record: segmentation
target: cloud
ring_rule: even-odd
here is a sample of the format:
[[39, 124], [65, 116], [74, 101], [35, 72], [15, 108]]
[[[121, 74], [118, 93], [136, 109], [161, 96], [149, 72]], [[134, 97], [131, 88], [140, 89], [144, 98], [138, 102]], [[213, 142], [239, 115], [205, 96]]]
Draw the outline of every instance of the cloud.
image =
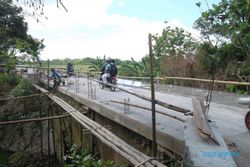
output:
[[[139, 60], [148, 53], [148, 33], [160, 33], [166, 25], [160, 21], [146, 21], [140, 18], [123, 16], [124, 15], [112, 14], [108, 14], [108, 9], [112, 4], [112, 0], [72, 0], [68, 1], [64, 1], [64, 5], [68, 8], [68, 13], [61, 9], [56, 8], [55, 4], [46, 5], [44, 13], [48, 16], [48, 20], [43, 20], [43, 24], [38, 24], [33, 18], [27, 18], [29, 25], [29, 33], [36, 37], [45, 39], [44, 43], [46, 46], [44, 50], [41, 54], [41, 59], [72, 58], [95, 57], [104, 55], [114, 58], [118, 58], [123, 60], [132, 58]], [[174, 24], [179, 26], [183, 26], [176, 18], [167, 24]], [[121, 5], [124, 1], [117, 1], [117, 3]]]

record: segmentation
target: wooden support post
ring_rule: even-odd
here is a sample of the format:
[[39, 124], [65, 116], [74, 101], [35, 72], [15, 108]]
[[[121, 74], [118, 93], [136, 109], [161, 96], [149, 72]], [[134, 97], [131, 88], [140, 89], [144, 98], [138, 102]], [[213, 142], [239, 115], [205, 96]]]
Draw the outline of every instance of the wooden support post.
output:
[[49, 92], [49, 63], [50, 63], [48, 58], [47, 65], [47, 89]]
[[154, 81], [154, 77], [153, 64], [153, 60], [152, 45], [152, 41], [151, 34], [149, 34], [149, 48], [150, 64], [151, 81], [151, 95], [152, 111], [152, 156], [155, 157], [156, 157], [157, 153], [156, 134], [156, 122], [155, 105], [155, 98]]
[[73, 133], [72, 128], [72, 120], [70, 116], [69, 121], [69, 132], [70, 142], [74, 141], [72, 139], [73, 134], [71, 133]]
[[[40, 125], [40, 132], [41, 136], [40, 140], [41, 144], [41, 155], [43, 158], [43, 123], [41, 120]], [[40, 119], [42, 116], [42, 112], [43, 106], [41, 105], [39, 113], [40, 115]]]
[[83, 142], [83, 136], [82, 132], [83, 128], [80, 124], [80, 136], [81, 134], [80, 139], [81, 145], [80, 143], [80, 148], [82, 148]]
[[[61, 160], [61, 166], [63, 167], [64, 165], [64, 161], [63, 156], [64, 158], [63, 147], [64, 149], [63, 144], [63, 133], [62, 124], [62, 120], [60, 117], [60, 127], [59, 125], [60, 131], [60, 143], [61, 147], [60, 145], [61, 149], [60, 148], [61, 152], [61, 158], [60, 156]], [[60, 114], [62, 114], [61, 110], [60, 109]]]
[[[91, 138], [91, 145], [92, 149], [91, 147], [92, 155], [95, 155], [96, 151], [96, 139], [94, 135], [92, 133]], [[94, 122], [96, 119], [95, 111], [90, 109], [89, 109], [91, 112], [91, 118]]]
[[[52, 127], [52, 131], [53, 143], [51, 144], [53, 144], [52, 148], [53, 146], [54, 160], [55, 162], [56, 160], [57, 155], [56, 157], [56, 153], [55, 149], [56, 151], [55, 146], [55, 133], [54, 120], [51, 121]], [[54, 116], [53, 112], [53, 108], [52, 106], [50, 115], [53, 116]]]
[[[48, 125], [48, 135], [47, 133], [48, 137], [47, 135], [48, 139], [47, 137], [48, 141], [47, 140], [48, 144], [48, 166], [50, 167], [50, 120], [47, 121]], [[47, 110], [48, 114], [47, 114], [49, 118], [50, 116], [50, 108], [51, 108], [50, 104], [46, 104], [48, 105], [48, 109]]]

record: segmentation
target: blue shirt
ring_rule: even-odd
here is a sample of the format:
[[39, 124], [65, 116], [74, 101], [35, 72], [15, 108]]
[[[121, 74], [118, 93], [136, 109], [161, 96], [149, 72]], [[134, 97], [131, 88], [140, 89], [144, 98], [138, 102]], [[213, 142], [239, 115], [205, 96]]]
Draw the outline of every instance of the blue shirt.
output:
[[56, 81], [60, 81], [60, 76], [58, 72], [54, 71], [53, 70], [52, 75], [51, 77], [55, 79]]

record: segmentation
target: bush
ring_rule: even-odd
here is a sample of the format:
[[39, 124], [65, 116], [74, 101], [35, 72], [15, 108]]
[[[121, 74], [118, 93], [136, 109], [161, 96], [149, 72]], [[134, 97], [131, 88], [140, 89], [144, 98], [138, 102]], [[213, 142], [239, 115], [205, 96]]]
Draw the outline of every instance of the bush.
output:
[[29, 81], [31, 80], [26, 79], [22, 79], [18, 85], [12, 90], [10, 94], [12, 94], [10, 95], [15, 97], [20, 96], [24, 96], [31, 95], [33, 93], [31, 88], [32, 86], [31, 82]]
[[6, 82], [7, 82], [8, 76], [7, 74], [0, 74], [0, 87], [3, 87]]
[[10, 90], [20, 82], [20, 77], [18, 75], [14, 74], [0, 74], [0, 96], [4, 96], [8, 95]]
[[108, 167], [112, 167], [112, 161], [107, 161], [102, 164], [101, 160], [94, 156], [93, 156], [90, 154], [84, 149], [77, 148], [77, 145], [73, 144], [70, 149], [69, 151], [68, 149], [68, 154], [64, 156], [64, 160], [66, 161], [66, 167], [76, 167], [80, 166], [89, 167], [102, 167], [100, 166]]

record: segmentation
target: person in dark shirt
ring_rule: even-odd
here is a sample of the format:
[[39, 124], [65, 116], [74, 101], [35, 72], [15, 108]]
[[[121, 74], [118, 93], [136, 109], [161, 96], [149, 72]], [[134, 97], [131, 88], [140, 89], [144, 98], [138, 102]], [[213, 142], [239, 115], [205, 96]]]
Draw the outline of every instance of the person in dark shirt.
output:
[[70, 62], [68, 62], [67, 67], [67, 73], [69, 77], [73, 75], [74, 75], [74, 67], [72, 63]]
[[106, 61], [102, 66], [100, 71], [101, 71], [100, 77], [101, 76], [105, 73], [106, 66], [109, 64], [110, 64], [110, 59], [106, 60]]
[[115, 61], [112, 59], [111, 59], [109, 64], [106, 65], [104, 73], [102, 76], [102, 80], [107, 83], [109, 78], [116, 76], [118, 72], [117, 68], [115, 64]]

